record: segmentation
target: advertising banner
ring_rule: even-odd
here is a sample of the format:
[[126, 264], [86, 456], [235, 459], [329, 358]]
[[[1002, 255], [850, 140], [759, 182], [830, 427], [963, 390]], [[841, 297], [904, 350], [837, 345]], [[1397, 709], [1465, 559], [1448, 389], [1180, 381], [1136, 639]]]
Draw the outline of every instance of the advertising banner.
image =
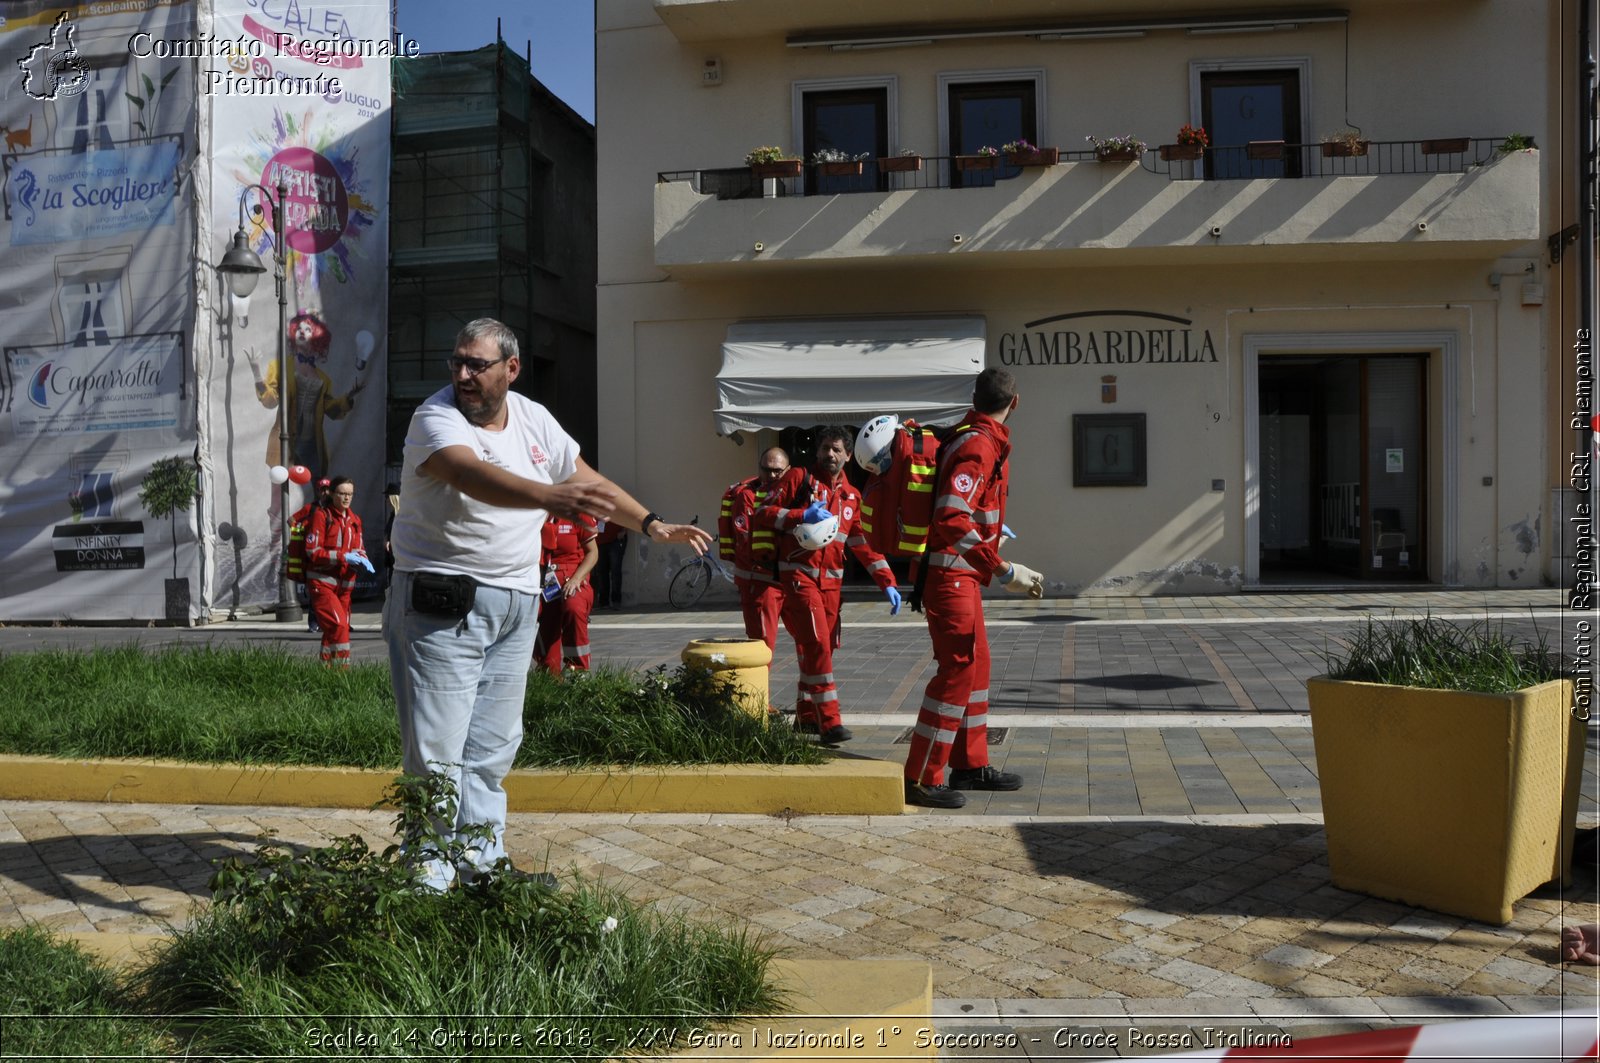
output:
[[195, 36], [197, 6], [188, 0], [117, 3], [7, 3], [0, 32], [0, 175], [3, 179], [3, 215], [0, 219], [0, 348], [0, 620], [193, 620], [205, 612], [193, 343], [195, 254], [196, 83], [193, 60], [133, 48], [135, 38]]
[[[201, 426], [213, 476], [225, 483], [216, 515], [218, 606], [235, 612], [276, 602], [285, 518], [271, 467], [301, 465], [311, 471], [311, 484], [291, 488], [290, 514], [313, 500], [317, 478], [348, 476], [356, 487], [355, 510], [363, 517], [369, 553], [382, 557], [388, 238], [386, 222], [390, 158], [390, 12], [387, 0], [352, 0], [333, 9], [249, 0], [217, 0], [200, 77], [212, 129], [211, 261], [219, 261], [242, 224], [245, 243], [269, 269], [247, 300], [231, 296], [220, 284], [210, 302], [217, 329]], [[280, 345], [275, 277], [279, 224], [283, 229], [285, 333]], [[375, 591], [376, 577], [367, 577], [357, 596]], [[288, 453], [281, 453], [280, 432], [287, 427]]]

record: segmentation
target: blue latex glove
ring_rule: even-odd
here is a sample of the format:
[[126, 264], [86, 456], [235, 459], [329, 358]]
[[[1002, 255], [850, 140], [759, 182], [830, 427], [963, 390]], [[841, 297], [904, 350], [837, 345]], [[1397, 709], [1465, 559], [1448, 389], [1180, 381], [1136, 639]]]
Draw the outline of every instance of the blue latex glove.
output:
[[343, 554], [343, 559], [346, 564], [354, 565], [364, 568], [370, 573], [375, 573], [374, 567], [363, 551], [351, 551]]
[[802, 524], [812, 524], [820, 522], [830, 515], [828, 508], [821, 502], [813, 501], [805, 508]]
[[1014, 539], [1017, 537], [1015, 532], [1007, 525], [1003, 523], [1001, 531], [1002, 537], [1008, 539]]
[[898, 590], [895, 586], [891, 586], [884, 589], [891, 606], [890, 612], [891, 616], [897, 615], [902, 605], [902, 598]]

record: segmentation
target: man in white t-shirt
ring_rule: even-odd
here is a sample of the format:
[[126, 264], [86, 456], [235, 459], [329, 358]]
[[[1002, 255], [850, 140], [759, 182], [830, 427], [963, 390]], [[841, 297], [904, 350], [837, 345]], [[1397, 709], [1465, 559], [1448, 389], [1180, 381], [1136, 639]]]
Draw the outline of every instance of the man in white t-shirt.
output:
[[543, 406], [509, 390], [521, 369], [517, 339], [505, 324], [483, 317], [462, 328], [449, 361], [453, 383], [427, 399], [414, 414], [405, 439], [401, 491], [405, 500], [391, 532], [396, 571], [383, 613], [407, 774], [447, 770], [457, 783], [459, 801], [453, 831], [469, 824], [488, 824], [494, 837], [471, 848], [470, 866], [458, 869], [440, 860], [429, 860], [426, 884], [447, 889], [459, 870], [470, 875], [487, 870], [504, 855], [506, 797], [501, 785], [521, 742], [524, 692], [536, 630], [541, 529], [548, 515], [574, 517], [583, 512], [641, 532], [657, 543], [686, 543], [703, 555], [713, 538], [696, 526], [666, 523], [584, 462], [575, 443]]

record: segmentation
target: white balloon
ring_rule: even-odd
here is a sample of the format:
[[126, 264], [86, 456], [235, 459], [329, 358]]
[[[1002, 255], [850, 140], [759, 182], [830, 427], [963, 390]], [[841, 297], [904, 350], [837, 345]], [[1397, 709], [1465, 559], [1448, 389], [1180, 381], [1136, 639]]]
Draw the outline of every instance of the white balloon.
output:
[[288, 472], [287, 468], [281, 465], [275, 465], [269, 468], [269, 477], [274, 484], [281, 484], [287, 481], [288, 477]]
[[370, 331], [362, 329], [356, 335], [356, 346], [358, 357], [364, 360], [370, 356], [375, 346], [375, 337]]

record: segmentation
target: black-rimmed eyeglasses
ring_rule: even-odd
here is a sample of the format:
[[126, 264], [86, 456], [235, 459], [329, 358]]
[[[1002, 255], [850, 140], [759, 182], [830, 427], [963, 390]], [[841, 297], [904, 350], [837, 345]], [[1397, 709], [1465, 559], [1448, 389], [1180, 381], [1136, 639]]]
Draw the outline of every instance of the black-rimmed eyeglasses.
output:
[[763, 475], [774, 476], [780, 475], [787, 471], [784, 467], [768, 467], [762, 466], [760, 471]]
[[495, 365], [509, 360], [505, 357], [491, 360], [486, 360], [455, 355], [450, 355], [446, 360], [452, 375], [465, 369], [470, 377], [475, 377]]

